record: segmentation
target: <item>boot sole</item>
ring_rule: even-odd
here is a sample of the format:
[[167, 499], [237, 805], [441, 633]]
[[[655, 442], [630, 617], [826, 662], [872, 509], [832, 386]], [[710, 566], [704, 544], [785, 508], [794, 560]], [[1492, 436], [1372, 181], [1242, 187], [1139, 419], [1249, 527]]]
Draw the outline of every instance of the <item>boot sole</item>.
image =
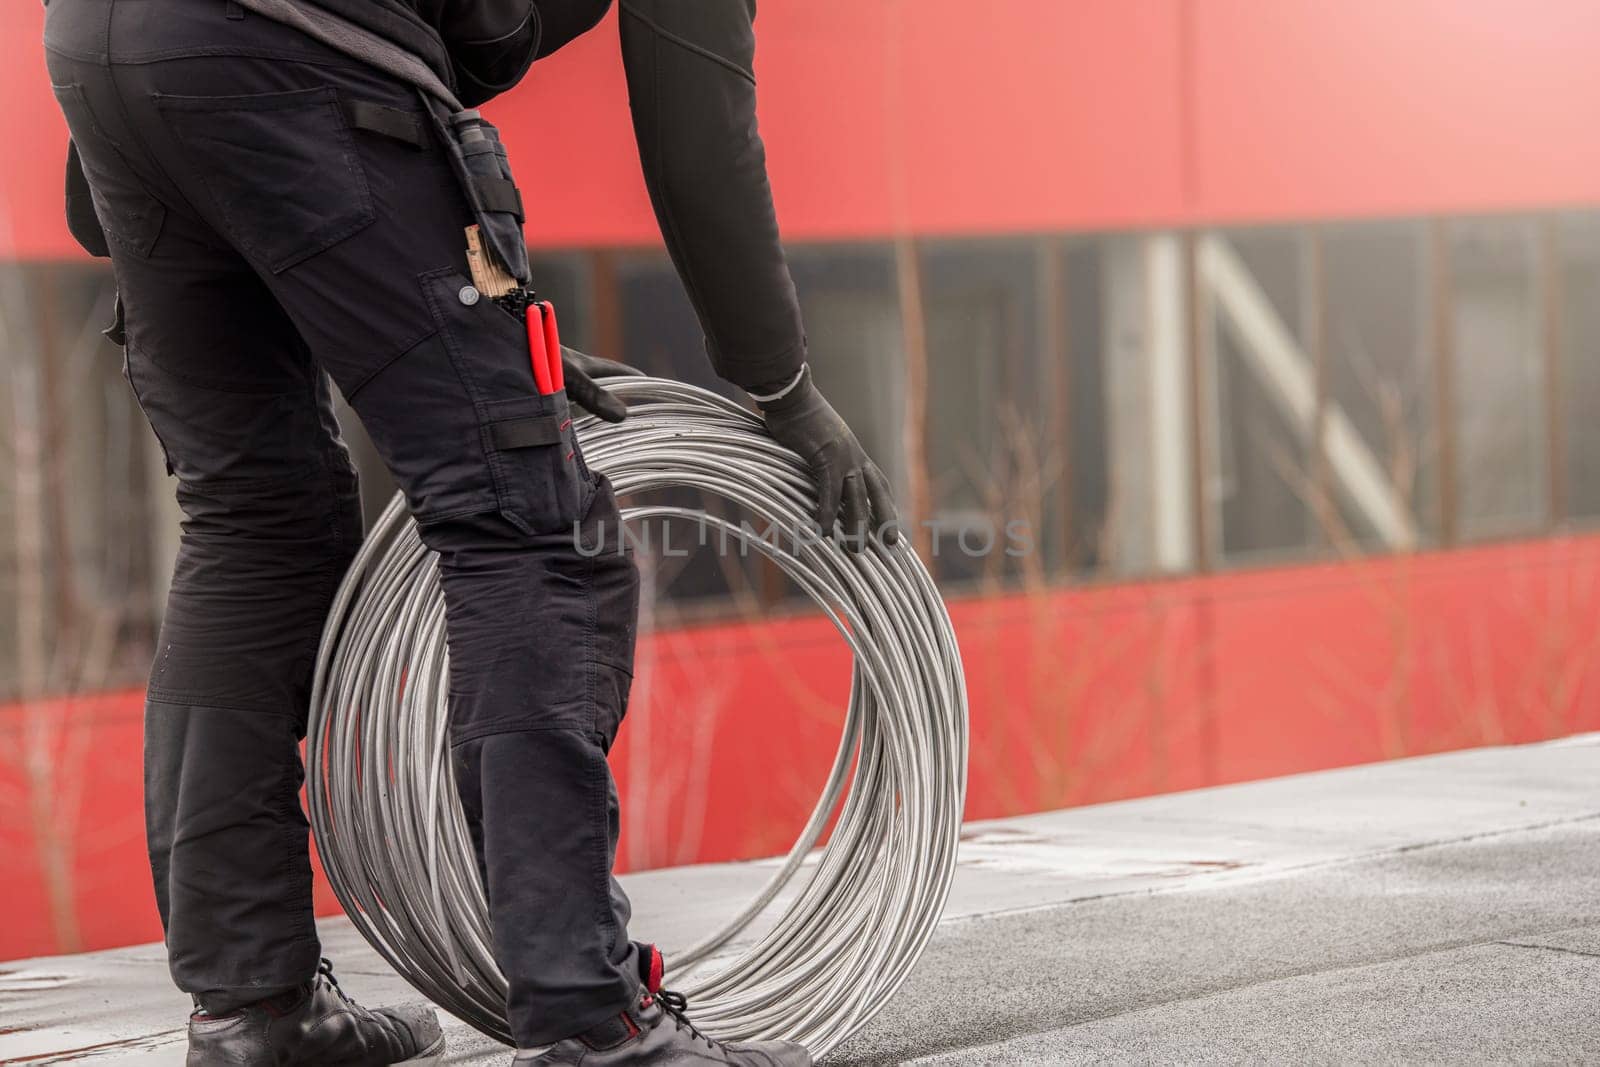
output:
[[398, 1063], [395, 1067], [432, 1067], [440, 1062], [445, 1048], [445, 1038], [442, 1034], [433, 1044], [413, 1057]]

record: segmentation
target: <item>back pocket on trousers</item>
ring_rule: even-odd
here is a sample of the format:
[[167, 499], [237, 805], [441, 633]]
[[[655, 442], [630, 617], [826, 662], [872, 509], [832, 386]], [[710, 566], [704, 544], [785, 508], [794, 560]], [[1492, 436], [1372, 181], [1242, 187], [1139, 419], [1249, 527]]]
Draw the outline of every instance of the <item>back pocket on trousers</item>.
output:
[[376, 216], [369, 184], [333, 86], [285, 92], [222, 97], [158, 96], [156, 102], [174, 136], [187, 148], [189, 163], [212, 196], [225, 234], [244, 254], [277, 274], [371, 225]]

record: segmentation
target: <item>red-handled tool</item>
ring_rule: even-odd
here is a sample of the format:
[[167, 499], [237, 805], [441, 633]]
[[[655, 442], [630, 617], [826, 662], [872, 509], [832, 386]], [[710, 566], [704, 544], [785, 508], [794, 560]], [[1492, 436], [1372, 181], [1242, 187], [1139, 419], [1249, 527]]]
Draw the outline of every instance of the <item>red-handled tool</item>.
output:
[[548, 359], [552, 391], [560, 391], [564, 389], [564, 372], [556, 314], [553, 305], [548, 301], [541, 301], [538, 306], [542, 313], [544, 344]]
[[564, 388], [564, 376], [558, 330], [554, 308], [548, 301], [528, 305], [525, 316], [532, 369], [537, 389], [541, 395], [549, 395]]

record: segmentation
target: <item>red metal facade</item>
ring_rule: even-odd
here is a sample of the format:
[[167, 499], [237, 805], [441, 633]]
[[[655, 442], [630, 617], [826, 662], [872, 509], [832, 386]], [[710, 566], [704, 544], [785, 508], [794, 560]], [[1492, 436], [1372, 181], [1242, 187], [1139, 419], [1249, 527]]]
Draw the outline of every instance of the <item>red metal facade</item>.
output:
[[[1318, 0], [998, 0], [808, 0], [763, 3], [759, 21], [763, 124], [786, 235], [792, 240], [1144, 227], [1264, 219], [1342, 218], [1405, 213], [1455, 213], [1600, 203], [1600, 139], [1593, 136], [1593, 101], [1600, 97], [1600, 8], [1583, 0], [1439, 0], [1322, 2]], [[537, 140], [570, 170], [520, 168], [535, 218], [529, 239], [548, 248], [657, 243], [630, 137], [612, 20], [534, 71], [530, 83], [491, 108], [514, 151]], [[20, 0], [0, 8], [0, 171], [11, 227], [0, 226], [0, 255], [26, 259], [74, 255], [57, 210], [64, 129], [52, 100], [39, 46], [42, 7]]]

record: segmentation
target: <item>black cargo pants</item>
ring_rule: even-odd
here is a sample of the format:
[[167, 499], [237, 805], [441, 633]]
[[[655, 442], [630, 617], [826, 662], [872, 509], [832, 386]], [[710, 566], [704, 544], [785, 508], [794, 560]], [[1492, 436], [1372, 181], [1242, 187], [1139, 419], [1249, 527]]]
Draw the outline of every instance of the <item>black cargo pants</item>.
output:
[[[330, 410], [329, 374], [354, 407], [405, 492], [427, 543], [440, 554], [451, 658], [450, 709], [455, 774], [489, 892], [496, 957], [510, 979], [509, 1018], [520, 1044], [542, 1044], [585, 1030], [635, 996], [639, 981], [626, 898], [611, 876], [619, 812], [606, 757], [628, 700], [637, 606], [637, 575], [630, 560], [591, 548], [600, 528], [616, 537], [618, 512], [609, 485], [586, 468], [572, 438], [564, 395], [538, 396], [520, 322], [470, 289], [462, 235], [470, 210], [413, 91], [297, 33], [220, 0], [51, 0], [46, 32], [50, 76], [85, 165], [127, 313], [127, 374], [176, 475], [185, 524], [148, 693], [145, 752], [149, 850], [174, 980], [215, 1012], [309, 980], [318, 962], [299, 757], [315, 650], [330, 598], [361, 537], [356, 478]], [[547, 434], [495, 432], [518, 424], [561, 428], [562, 443], [514, 447]]]

